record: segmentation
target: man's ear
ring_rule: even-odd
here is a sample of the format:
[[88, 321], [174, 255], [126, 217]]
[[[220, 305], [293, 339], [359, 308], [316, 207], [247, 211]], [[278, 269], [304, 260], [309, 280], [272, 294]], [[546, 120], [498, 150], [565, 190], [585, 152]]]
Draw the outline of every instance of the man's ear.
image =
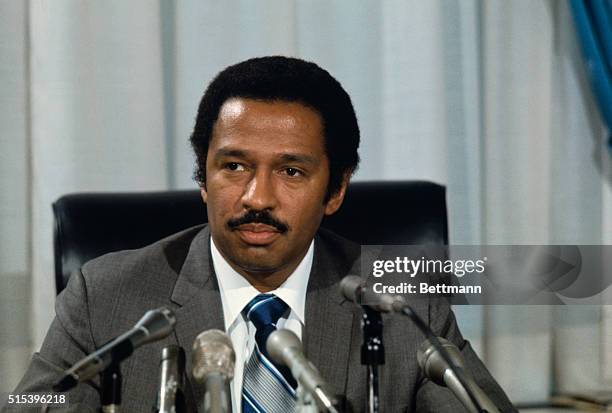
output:
[[342, 182], [338, 190], [333, 194], [330, 197], [326, 204], [324, 213], [327, 215], [331, 215], [335, 213], [339, 209], [343, 202], [350, 179], [352, 173], [352, 169], [343, 174]]
[[207, 203], [207, 192], [206, 187], [204, 183], [203, 182], [200, 186], [200, 191], [201, 197], [204, 203]]

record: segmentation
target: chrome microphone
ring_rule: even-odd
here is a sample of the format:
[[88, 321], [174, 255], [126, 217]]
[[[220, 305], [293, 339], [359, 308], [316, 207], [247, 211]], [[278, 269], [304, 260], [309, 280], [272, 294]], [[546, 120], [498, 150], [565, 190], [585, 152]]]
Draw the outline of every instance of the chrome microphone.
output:
[[117, 363], [129, 357], [135, 349], [142, 345], [159, 340], [167, 336], [173, 331], [176, 321], [174, 313], [168, 308], [162, 307], [158, 309], [147, 311], [132, 329], [114, 339], [81, 360], [64, 372], [64, 377], [53, 386], [54, 391], [64, 392], [74, 387], [80, 382], [90, 379], [102, 371], [112, 363]]
[[271, 333], [266, 342], [266, 348], [271, 358], [276, 362], [289, 368], [296, 381], [313, 397], [320, 409], [328, 412], [337, 413], [337, 402], [334, 397], [330, 396], [328, 389], [329, 387], [314, 365], [305, 357], [300, 339], [291, 331], [286, 329], [280, 329]]
[[185, 403], [183, 390], [185, 365], [185, 353], [183, 349], [176, 345], [170, 345], [163, 348], [160, 364], [160, 387], [158, 397], [157, 413], [181, 413], [185, 412]]
[[[435, 383], [439, 385], [448, 387], [456, 396], [460, 401], [470, 412], [479, 413], [483, 411], [491, 413], [500, 413], [499, 409], [495, 406], [491, 400], [477, 384], [473, 378], [465, 368], [465, 364], [459, 349], [452, 342], [438, 336], [438, 340], [446, 351], [449, 357], [456, 369], [460, 369], [465, 383], [465, 388], [445, 360], [441, 356], [438, 350], [433, 346], [429, 340], [425, 340], [421, 345], [417, 353], [417, 361], [424, 374]], [[475, 399], [479, 406], [475, 406], [467, 391], [469, 390]]]
[[199, 334], [194, 341], [193, 346], [192, 365], [193, 363], [192, 373], [197, 383], [205, 387], [205, 394], [203, 402], [203, 411], [207, 413], [231, 413], [231, 401], [229, 384], [234, 375], [235, 359], [235, 353], [230, 339], [228, 335], [220, 330], [212, 329]]
[[347, 300], [360, 305], [366, 305], [377, 311], [385, 313], [399, 313], [407, 307], [405, 299], [401, 296], [394, 296], [387, 294], [383, 294], [375, 293], [365, 285], [365, 280], [355, 275], [348, 275], [343, 278], [340, 283], [340, 289], [342, 294]]

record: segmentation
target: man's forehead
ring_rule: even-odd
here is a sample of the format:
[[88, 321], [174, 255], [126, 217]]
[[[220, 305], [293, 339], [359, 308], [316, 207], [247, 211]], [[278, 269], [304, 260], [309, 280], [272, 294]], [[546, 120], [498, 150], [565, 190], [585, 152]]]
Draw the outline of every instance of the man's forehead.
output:
[[272, 127], [280, 125], [284, 127], [294, 127], [298, 126], [305, 127], [310, 129], [314, 128], [319, 132], [322, 128], [322, 119], [318, 111], [301, 102], [284, 100], [264, 100], [238, 97], [234, 97], [225, 101], [220, 109], [216, 124], [220, 122], [229, 123], [233, 123], [249, 119], [256, 120], [257, 126], [264, 127]]
[[315, 153], [324, 152], [324, 133], [322, 124], [318, 113], [306, 106], [296, 102], [280, 101], [264, 101], [242, 98], [232, 98], [225, 102], [221, 109], [213, 130], [212, 138], [209, 144], [209, 150], [223, 156], [230, 151], [242, 150], [252, 152], [269, 152], [285, 153], [300, 155], [315, 155]]

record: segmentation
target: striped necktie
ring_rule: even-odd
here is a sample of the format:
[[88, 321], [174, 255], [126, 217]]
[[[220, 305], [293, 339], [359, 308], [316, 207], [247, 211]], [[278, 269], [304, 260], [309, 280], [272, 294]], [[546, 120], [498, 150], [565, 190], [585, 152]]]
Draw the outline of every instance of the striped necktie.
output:
[[266, 350], [265, 344], [268, 337], [276, 328], [276, 324], [281, 316], [289, 311], [289, 307], [283, 300], [272, 294], [259, 294], [246, 305], [242, 313], [256, 328], [254, 349], [245, 366], [244, 372], [242, 396], [242, 413], [286, 413], [295, 411], [295, 398], [297, 385], [290, 372], [286, 367], [278, 365], [272, 362]]

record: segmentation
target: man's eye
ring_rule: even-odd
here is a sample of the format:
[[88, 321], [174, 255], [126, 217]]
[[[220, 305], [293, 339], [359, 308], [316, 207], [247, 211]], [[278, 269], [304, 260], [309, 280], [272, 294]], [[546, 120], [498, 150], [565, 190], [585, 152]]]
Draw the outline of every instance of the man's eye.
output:
[[287, 175], [293, 177], [302, 175], [302, 173], [300, 170], [293, 168], [286, 168], [284, 171]]
[[244, 167], [240, 164], [235, 162], [231, 162], [226, 164], [225, 163], [225, 168], [231, 171], [243, 171], [244, 169]]

